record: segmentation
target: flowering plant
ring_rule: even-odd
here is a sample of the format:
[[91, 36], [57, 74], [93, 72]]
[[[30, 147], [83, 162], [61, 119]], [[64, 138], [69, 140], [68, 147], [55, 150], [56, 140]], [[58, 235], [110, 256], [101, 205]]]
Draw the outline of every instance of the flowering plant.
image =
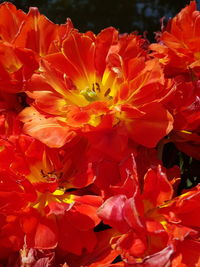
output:
[[69, 18], [65, 24], [57, 25], [50, 21], [35, 8], [31, 8], [27, 14], [6, 1], [0, 5], [0, 227], [0, 266], [20, 266], [107, 267], [161, 266], [184, 267], [200, 267], [200, 189], [197, 176], [189, 185], [184, 183], [183, 169], [180, 163], [167, 166], [165, 148], [171, 143], [180, 154], [187, 155], [192, 160], [200, 160], [200, 13], [197, 9], [194, 0], [175, 17], [170, 20], [159, 36], [157, 43], [150, 44], [145, 38], [134, 33], [128, 34], [121, 34], [113, 27], [106, 28], [96, 35], [92, 32], [80, 33], [73, 25]]

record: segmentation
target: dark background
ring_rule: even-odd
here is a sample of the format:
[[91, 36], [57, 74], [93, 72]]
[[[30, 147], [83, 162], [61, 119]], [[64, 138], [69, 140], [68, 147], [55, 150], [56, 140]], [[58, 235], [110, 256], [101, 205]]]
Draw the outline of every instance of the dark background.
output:
[[[64, 23], [67, 17], [71, 18], [76, 28], [83, 32], [91, 30], [97, 33], [102, 29], [109, 26], [113, 26], [120, 30], [121, 33], [127, 32], [129, 33], [137, 30], [141, 34], [147, 30], [147, 36], [151, 41], [153, 40], [154, 32], [160, 30], [160, 20], [163, 16], [167, 20], [177, 14], [185, 5], [189, 3], [189, 0], [115, 0], [42, 0], [11, 0], [11, 2], [21, 9], [27, 12], [30, 6], [37, 6], [41, 13], [45, 14], [49, 19], [56, 23]], [[0, 1], [1, 3], [6, 1]]]

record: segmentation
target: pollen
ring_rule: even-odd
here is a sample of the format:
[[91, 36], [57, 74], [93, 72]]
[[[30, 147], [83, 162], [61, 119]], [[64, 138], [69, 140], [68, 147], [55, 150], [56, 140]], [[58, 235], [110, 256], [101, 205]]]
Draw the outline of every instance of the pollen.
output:
[[98, 97], [96, 92], [88, 88], [87, 88], [83, 90], [81, 90], [80, 94], [84, 96], [87, 101], [92, 102], [98, 100]]

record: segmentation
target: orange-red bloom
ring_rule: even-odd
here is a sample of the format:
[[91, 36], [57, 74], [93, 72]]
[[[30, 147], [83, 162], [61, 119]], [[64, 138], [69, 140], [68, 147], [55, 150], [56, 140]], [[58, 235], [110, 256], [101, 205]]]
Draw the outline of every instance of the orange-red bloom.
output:
[[[26, 92], [30, 98], [34, 100], [31, 107], [24, 110], [20, 116], [21, 120], [25, 123], [23, 130], [51, 147], [61, 147], [67, 142], [71, 141], [76, 134], [85, 134], [94, 131], [106, 131], [114, 127], [117, 131], [119, 125], [125, 128], [128, 136], [138, 143], [150, 147], [154, 147], [160, 139], [170, 132], [173, 120], [169, 112], [163, 107], [161, 103], [171, 89], [171, 85], [170, 81], [165, 80], [162, 71], [157, 60], [151, 60], [145, 61], [144, 56], [145, 52], [140, 46], [141, 40], [135, 35], [119, 37], [117, 31], [111, 27], [101, 32], [99, 35], [95, 36], [90, 33], [82, 34], [74, 31], [69, 34], [63, 43], [62, 52], [46, 56], [41, 62], [41, 73], [33, 75]], [[132, 42], [139, 53], [136, 55], [130, 52], [133, 49]]]
[[[194, 217], [196, 214], [195, 210], [198, 210], [199, 202], [199, 187], [179, 197], [172, 199], [173, 189], [166, 176], [162, 171], [160, 167], [156, 170], [149, 169], [144, 178], [144, 186], [140, 189], [138, 187], [132, 197], [128, 199], [126, 195], [116, 195], [106, 200], [103, 205], [99, 208], [98, 213], [105, 223], [109, 224], [119, 232], [118, 236], [112, 238], [111, 242], [113, 249], [120, 251], [121, 256], [124, 261], [129, 264], [134, 264], [139, 266], [142, 264], [147, 264], [150, 266], [156, 266], [158, 263], [163, 266], [168, 264], [176, 261], [177, 255], [184, 255], [181, 253], [189, 253], [182, 249], [184, 242], [194, 244], [195, 252], [194, 250], [195, 259], [187, 258], [186, 262], [183, 256], [182, 261], [183, 264], [187, 262], [199, 264], [200, 255], [198, 255], [199, 237], [199, 219], [195, 222]], [[174, 262], [172, 266], [176, 266]], [[132, 182], [137, 183], [137, 181]]]
[[199, 59], [200, 51], [199, 47], [200, 39], [199, 34], [200, 12], [196, 10], [196, 5], [195, 1], [191, 1], [189, 5], [183, 9], [181, 11], [178, 15], [171, 19], [163, 33], [161, 35], [161, 44], [155, 44], [151, 45], [152, 49], [157, 52], [156, 55], [160, 58], [160, 62], [166, 66], [165, 70], [167, 75], [172, 76], [179, 74], [183, 74], [190, 75], [195, 79], [195, 73], [199, 73]]
[[170, 20], [166, 28], [161, 34], [159, 44], [153, 44], [149, 47], [154, 51], [153, 55], [159, 59], [161, 65], [163, 66], [166, 77], [170, 77], [174, 79], [174, 84], [176, 88], [171, 96], [171, 98], [167, 99], [166, 108], [172, 113], [174, 120], [174, 130], [171, 135], [171, 139], [176, 145], [178, 149], [189, 155], [198, 159], [200, 158], [199, 141], [199, 129], [200, 107], [200, 92], [199, 88], [200, 52], [199, 46], [200, 40], [198, 32], [199, 26], [200, 12], [196, 10], [196, 5], [195, 1], [191, 1], [189, 5], [182, 10], [179, 14]]
[[35, 52], [40, 56], [42, 56], [60, 51], [60, 47], [62, 42], [69, 32], [73, 30], [73, 26], [69, 18], [66, 23], [67, 24], [59, 25], [55, 24], [49, 20], [43, 15], [41, 15], [36, 7], [35, 8], [31, 7], [27, 15], [22, 10], [17, 10], [15, 6], [10, 3], [6, 2], [0, 5], [0, 23], [2, 26], [0, 29], [0, 37], [2, 41], [7, 42], [17, 47], [30, 49]]
[[[200, 76], [199, 17], [195, 2], [191, 3], [169, 22], [166, 28], [160, 35], [160, 43], [149, 46], [148, 41], [135, 34], [121, 34], [113, 27], [106, 28], [96, 35], [91, 32], [81, 33], [74, 28], [69, 18], [64, 25], [57, 25], [50, 21], [35, 8], [31, 8], [27, 14], [17, 9], [10, 3], [0, 4], [0, 266], [16, 266], [110, 267], [156, 266], [190, 267], [200, 266], [200, 218], [198, 212], [200, 208], [200, 189], [198, 185], [189, 190], [182, 188], [186, 174], [181, 166], [174, 166], [166, 170], [162, 165], [163, 147], [166, 142], [174, 142], [179, 150], [200, 160], [200, 101], [199, 80]], [[194, 177], [196, 185], [198, 177]]]
[[[47, 249], [52, 249], [57, 247], [67, 253], [81, 254], [84, 248], [91, 253], [96, 243], [96, 236], [92, 229], [101, 221], [96, 214], [96, 210], [101, 204], [101, 197], [87, 195], [81, 196], [65, 192], [67, 185], [67, 177], [62, 177], [68, 174], [70, 166], [61, 161], [60, 155], [58, 150], [50, 150], [41, 143], [28, 136], [15, 134], [7, 136], [8, 142], [3, 139], [0, 140], [0, 146], [1, 198], [0, 208], [2, 229], [5, 229], [0, 236], [1, 243], [3, 244], [4, 240], [14, 240], [11, 242], [6, 241], [6, 245], [1, 246], [2, 252], [2, 256], [5, 257], [4, 251], [8, 250], [10, 251], [22, 249], [24, 244], [25, 248]], [[63, 159], [67, 160], [67, 156]], [[9, 231], [5, 230], [9, 227]], [[17, 227], [19, 231], [15, 231]]]

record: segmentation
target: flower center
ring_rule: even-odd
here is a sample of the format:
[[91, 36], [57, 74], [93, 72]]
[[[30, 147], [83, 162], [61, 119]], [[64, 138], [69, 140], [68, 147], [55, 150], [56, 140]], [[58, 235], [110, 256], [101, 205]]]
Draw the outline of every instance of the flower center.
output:
[[110, 96], [111, 89], [109, 88], [106, 90], [103, 89], [105, 88], [101, 88], [100, 84], [96, 82], [92, 84], [91, 88], [87, 87], [87, 88], [80, 91], [80, 94], [83, 95], [88, 102], [92, 102], [100, 100], [110, 100], [114, 97]]
[[52, 182], [57, 182], [58, 178], [60, 178], [58, 174], [57, 175], [56, 171], [46, 172], [41, 169], [41, 171], [40, 171], [42, 176], [46, 181], [51, 183]]

